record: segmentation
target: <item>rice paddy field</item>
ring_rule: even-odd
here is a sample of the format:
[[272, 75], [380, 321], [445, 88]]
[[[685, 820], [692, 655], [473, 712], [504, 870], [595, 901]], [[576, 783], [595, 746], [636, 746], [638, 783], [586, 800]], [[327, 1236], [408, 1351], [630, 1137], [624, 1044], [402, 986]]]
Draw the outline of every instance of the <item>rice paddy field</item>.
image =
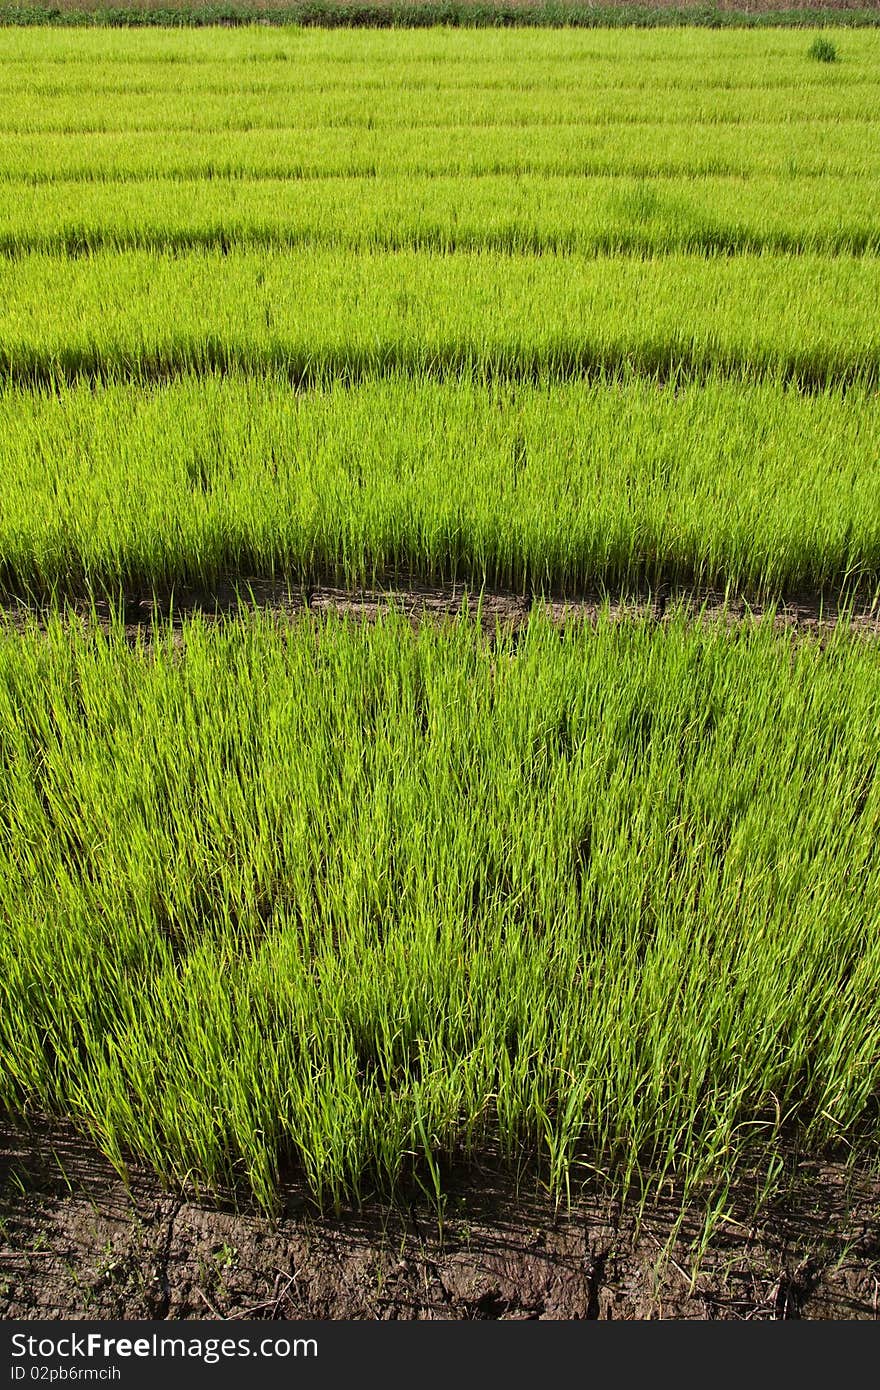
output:
[[[69, 1122], [122, 1174], [144, 1164], [170, 1189], [229, 1194], [273, 1213], [292, 1182], [326, 1211], [420, 1189], [443, 1214], [450, 1172], [533, 1165], [555, 1201], [588, 1189], [640, 1203], [669, 1192], [678, 1211], [700, 1197], [708, 1228], [723, 1225], [743, 1184], [757, 1208], [778, 1198], [805, 1158], [875, 1173], [880, 1129], [880, 791], [880, 30], [831, 28], [835, 61], [811, 58], [812, 31], [779, 29], [329, 31], [251, 27], [232, 30], [0, 29], [0, 928], [0, 1103], [8, 1124]], [[443, 588], [475, 600], [445, 622], [308, 610], [319, 585], [347, 592]], [[839, 617], [808, 632], [773, 621], [793, 596]], [[254, 610], [248, 586], [272, 581], [299, 597], [298, 613]], [[504, 590], [529, 614], [516, 627], [491, 620], [484, 604]], [[693, 614], [708, 591], [764, 618]], [[173, 617], [126, 623], [132, 598], [147, 595]], [[175, 593], [196, 587], [202, 611], [174, 618]], [[211, 597], [231, 584], [242, 606], [218, 617]], [[558, 617], [588, 594], [595, 620]]]

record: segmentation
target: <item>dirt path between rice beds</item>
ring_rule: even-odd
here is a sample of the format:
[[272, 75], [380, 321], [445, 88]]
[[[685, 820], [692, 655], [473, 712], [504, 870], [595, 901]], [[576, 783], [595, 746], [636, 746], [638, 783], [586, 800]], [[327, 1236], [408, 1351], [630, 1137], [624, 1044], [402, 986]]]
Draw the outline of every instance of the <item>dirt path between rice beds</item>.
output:
[[484, 1172], [450, 1183], [443, 1233], [427, 1204], [370, 1207], [335, 1218], [317, 1215], [291, 1190], [284, 1215], [274, 1220], [164, 1191], [146, 1172], [132, 1171], [130, 1188], [73, 1132], [58, 1125], [27, 1133], [13, 1126], [0, 1131], [0, 1318], [492, 1319], [570, 1318], [875, 1319], [880, 1318], [880, 1180], [832, 1165], [802, 1165], [797, 1193], [756, 1222], [732, 1200], [727, 1220], [697, 1267], [692, 1249], [701, 1214], [694, 1208], [665, 1256], [676, 1213], [671, 1201], [650, 1205], [640, 1226], [614, 1202], [589, 1195], [559, 1214], [534, 1180], [519, 1187]]
[[[595, 622], [606, 608], [614, 622], [648, 617], [663, 622], [680, 605], [690, 617], [708, 622], [724, 621], [731, 625], [760, 619], [772, 608], [775, 628], [819, 635], [831, 631], [845, 615], [838, 603], [813, 593], [791, 594], [772, 605], [717, 591], [663, 586], [657, 590], [625, 595], [592, 591], [573, 597], [531, 597], [499, 589], [481, 591], [464, 585], [395, 585], [358, 589], [329, 586], [294, 587], [285, 581], [241, 577], [222, 580], [209, 588], [182, 584], [160, 595], [130, 590], [121, 604], [73, 597], [65, 601], [70, 612], [86, 619], [92, 612], [103, 626], [109, 626], [112, 611], [121, 615], [129, 638], [147, 634], [156, 620], [177, 627], [196, 616], [217, 620], [259, 611], [287, 621], [309, 612], [315, 615], [344, 614], [371, 622], [392, 609], [404, 613], [412, 624], [480, 614], [488, 631], [499, 625], [520, 628], [534, 611], [544, 611], [557, 623], [577, 621]], [[880, 637], [880, 600], [852, 605], [847, 615], [852, 630], [862, 636]], [[50, 609], [22, 599], [0, 599], [0, 618], [21, 629], [33, 618], [43, 620]]]

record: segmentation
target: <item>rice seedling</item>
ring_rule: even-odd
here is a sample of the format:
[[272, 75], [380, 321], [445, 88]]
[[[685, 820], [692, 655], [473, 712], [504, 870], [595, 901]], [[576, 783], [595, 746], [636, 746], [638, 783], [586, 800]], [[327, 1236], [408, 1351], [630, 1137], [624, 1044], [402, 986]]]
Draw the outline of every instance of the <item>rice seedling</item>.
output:
[[[830, 178], [858, 182], [857, 195], [864, 198], [880, 166], [871, 118], [844, 116], [839, 110], [807, 121], [773, 118], [735, 122], [658, 120], [656, 111], [638, 120], [597, 121], [597, 113], [581, 111], [566, 123], [530, 120], [513, 124], [498, 110], [492, 123], [477, 127], [445, 122], [428, 112], [405, 111], [395, 123], [307, 125], [297, 107], [280, 128], [257, 127], [241, 130], [163, 131], [161, 140], [150, 130], [21, 133], [0, 129], [0, 178], [19, 184], [202, 180], [205, 197], [212, 197], [210, 181], [227, 179], [266, 180], [478, 178], [518, 176], [524, 190], [532, 178], [583, 178], [686, 179], [698, 197], [701, 178], [738, 179], [741, 193], [748, 198], [750, 179], [761, 176], [782, 181], [775, 195], [792, 204], [785, 180]], [[353, 205], [369, 192], [358, 183], [351, 188]]]
[[33, 251], [62, 251], [79, 255], [95, 250], [144, 248], [173, 252], [204, 248], [248, 248], [371, 250], [500, 251], [510, 255], [621, 253], [652, 256], [684, 251], [702, 254], [764, 252], [876, 253], [880, 248], [880, 181], [863, 189], [855, 178], [753, 176], [744, 188], [740, 178], [665, 179], [661, 182], [620, 177], [560, 177], [550, 174], [524, 182], [521, 175], [450, 176], [400, 176], [365, 179], [353, 210], [351, 178], [291, 179], [200, 178], [47, 183], [0, 182], [0, 252], [17, 257]]
[[452, 256], [409, 251], [356, 253], [305, 248], [294, 257], [280, 250], [241, 251], [235, 248], [176, 256], [145, 252], [102, 253], [79, 259], [39, 254], [0, 259], [0, 373], [19, 382], [46, 382], [76, 377], [154, 381], [185, 372], [279, 370], [301, 385], [334, 375], [349, 382], [374, 373], [567, 379], [626, 369], [654, 379], [699, 379], [718, 371], [741, 379], [784, 378], [809, 385], [876, 381], [880, 359], [880, 261], [876, 256], [689, 256], [679, 252], [652, 259], [551, 254], [514, 258], [486, 250]]
[[725, 1183], [804, 1142], [817, 1152], [843, 1135], [865, 1156], [875, 1142], [880, 1055], [870, 1002], [878, 990], [878, 650], [839, 631], [827, 645], [781, 638], [766, 624], [731, 633], [681, 621], [557, 629], [538, 615], [518, 643], [469, 623], [417, 630], [392, 615], [372, 628], [336, 621], [285, 628], [257, 619], [212, 628], [190, 622], [178, 647], [164, 629], [132, 649], [119, 632], [51, 626], [0, 638], [0, 751], [7, 790], [0, 813], [1, 1104], [12, 1111], [36, 1105], [73, 1116], [120, 1165], [134, 1152], [171, 1180], [190, 1174], [209, 1185], [237, 1180], [271, 1206], [282, 1166], [292, 1163], [315, 1196], [329, 1205], [404, 1181], [412, 1163], [477, 1152], [492, 1139], [511, 1160], [524, 1148], [540, 1153], [556, 1189], [598, 1166], [622, 1192], [638, 1180]]
[[350, 387], [332, 381], [295, 394], [285, 378], [186, 377], [157, 391], [128, 383], [0, 391], [0, 584], [9, 593], [160, 590], [188, 582], [207, 587], [229, 577], [285, 576], [294, 588], [323, 580], [356, 587], [378, 583], [449, 582], [574, 594], [602, 586], [626, 590], [666, 582], [734, 589], [765, 597], [798, 591], [874, 594], [880, 584], [880, 410], [874, 390], [831, 388], [807, 395], [779, 383], [675, 382], [664, 387], [633, 377], [542, 384], [377, 376]]
[[[59, 599], [271, 575], [299, 583], [458, 580], [528, 593], [680, 583], [777, 597], [793, 587], [848, 598], [880, 587], [879, 34], [834, 31], [841, 63], [805, 63], [803, 31], [327, 33], [256, 28], [232, 32], [0, 31], [0, 590]], [[840, 625], [820, 641], [777, 635], [771, 624], [693, 625], [673, 605], [663, 620], [554, 626], [539, 606], [518, 636], [463, 620], [444, 626], [257, 617], [129, 630], [59, 615], [0, 633], [0, 1107], [71, 1117], [122, 1170], [134, 1154], [167, 1181], [236, 1186], [270, 1209], [291, 1170], [324, 1206], [418, 1181], [442, 1210], [446, 1165], [493, 1150], [512, 1166], [532, 1155], [557, 1195], [599, 1172], [614, 1193], [727, 1191], [746, 1172], [770, 1196], [798, 1151], [874, 1160], [877, 1144], [880, 650]]]

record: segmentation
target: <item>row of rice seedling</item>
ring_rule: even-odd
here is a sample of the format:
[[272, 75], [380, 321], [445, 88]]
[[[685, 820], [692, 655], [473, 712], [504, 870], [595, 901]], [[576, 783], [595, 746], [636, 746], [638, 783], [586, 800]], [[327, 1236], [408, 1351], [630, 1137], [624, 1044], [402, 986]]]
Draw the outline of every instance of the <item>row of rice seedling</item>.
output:
[[525, 377], [543, 374], [563, 378], [623, 367], [654, 377], [705, 375], [718, 370], [741, 377], [793, 377], [804, 383], [875, 381], [880, 363], [880, 261], [877, 257], [751, 256], [699, 258], [676, 253], [654, 260], [556, 255], [512, 258], [489, 252], [446, 256], [404, 251], [396, 254], [304, 249], [294, 257], [274, 250], [241, 251], [232, 246], [228, 254], [215, 251], [174, 256], [139, 251], [71, 259], [39, 254], [0, 259], [0, 372], [23, 381], [46, 381], [78, 374], [150, 379], [187, 370], [281, 370], [302, 383], [330, 373], [350, 380], [373, 372], [395, 370], [432, 374], [478, 373]]
[[[86, 101], [81, 94], [55, 98], [24, 95], [4, 101], [0, 129], [14, 134], [151, 130], [155, 132], [270, 130], [298, 126], [376, 127], [405, 125], [408, 112], [426, 125], [462, 126], [479, 130], [480, 126], [588, 124], [598, 126], [658, 122], [658, 94], [646, 88], [587, 94], [577, 89], [537, 102], [529, 90], [505, 94], [489, 89], [477, 96], [466, 87], [457, 105], [443, 89], [414, 93], [394, 84], [385, 98], [378, 94], [369, 99], [347, 88], [308, 96], [293, 85], [277, 94], [206, 94], [184, 90], [130, 96], [112, 93]], [[744, 124], [778, 121], [783, 109], [788, 119], [805, 124], [844, 119], [876, 124], [880, 79], [845, 88], [749, 89], [746, 93], [717, 89], [672, 91], [667, 97], [673, 124], [694, 123]]]
[[[300, 126], [292, 110], [289, 125], [278, 129], [164, 132], [160, 142], [153, 131], [15, 134], [0, 130], [0, 179], [21, 183], [112, 182], [147, 179], [286, 179], [517, 175], [533, 178], [614, 176], [655, 180], [769, 176], [795, 181], [821, 178], [863, 180], [851, 190], [850, 219], [880, 173], [880, 147], [864, 121], [759, 122], [737, 125], [645, 122], [598, 126], [585, 121], [554, 125], [496, 123], [481, 127], [418, 124], [417, 112], [402, 126]], [[355, 207], [365, 190], [353, 187], [350, 200]], [[81, 189], [68, 189], [70, 201], [79, 201]], [[741, 185], [744, 198], [749, 196], [748, 184]]]
[[[767, 80], [767, 61], [799, 60], [818, 30], [718, 33], [689, 26], [676, 32], [614, 32], [605, 27], [588, 34], [573, 29], [562, 35], [543, 27], [524, 34], [503, 28], [494, 33], [431, 26], [427, 32], [400, 29], [392, 33], [325, 31], [291, 26], [267, 32], [253, 25], [223, 33], [218, 28], [180, 31], [165, 27], [153, 32], [67, 32], [51, 29], [51, 48], [46, 47], [47, 35], [10, 27], [6, 35], [11, 65], [53, 59], [64, 66], [118, 64], [135, 73], [159, 64], [184, 64], [197, 83], [201, 72], [219, 73], [219, 64], [233, 64], [244, 82], [253, 71], [268, 81], [278, 64], [295, 63], [305, 68], [302, 81], [322, 82], [327, 65], [341, 64], [358, 80], [388, 69], [408, 69], [413, 81], [419, 76], [467, 80], [503, 81], [513, 74], [535, 86], [564, 81], [565, 74], [610, 77], [612, 73], [630, 74], [647, 85], [666, 74], [677, 79], [678, 85], [698, 84], [705, 78], [727, 83], [749, 79], [755, 86]], [[877, 35], [869, 30], [848, 34], [839, 26], [823, 24], [818, 29], [838, 28], [836, 33], [822, 35], [839, 43], [841, 52], [858, 64], [862, 53], [876, 51]], [[820, 69], [814, 78], [841, 76], [838, 70]]]
[[[452, 50], [429, 65], [414, 63], [409, 35], [406, 42], [408, 56], [402, 60], [393, 40], [385, 41], [381, 56], [354, 65], [338, 52], [318, 60], [308, 51], [315, 39], [300, 35], [301, 43], [266, 66], [255, 67], [236, 59], [223, 40], [216, 61], [188, 64], [182, 78], [180, 56], [135, 64], [103, 59], [99, 38], [92, 38], [93, 57], [88, 66], [58, 57], [56, 33], [50, 46], [22, 61], [8, 56], [0, 73], [0, 94], [12, 101], [82, 97], [104, 99], [113, 95], [135, 99], [151, 94], [249, 97], [304, 94], [308, 106], [314, 98], [362, 95], [399, 110], [402, 94], [447, 93], [455, 106], [496, 91], [504, 102], [517, 94], [532, 93], [540, 110], [548, 110], [551, 95], [561, 93], [588, 99], [616, 91], [628, 97], [649, 88], [656, 93], [739, 92], [747, 102], [750, 93], [774, 90], [781, 95], [872, 87], [877, 79], [868, 59], [878, 51], [877, 37], [869, 34], [846, 38], [848, 69], [818, 67], [809, 59], [809, 35], [784, 56], [764, 46], [760, 61], [745, 65], [730, 53], [727, 38], [717, 42], [712, 59], [682, 50], [677, 61], [658, 65], [629, 56], [625, 63], [608, 64], [594, 58], [559, 51], [549, 63], [534, 57], [534, 35], [517, 41], [518, 59], [508, 64], [491, 59], [461, 62]], [[464, 35], [447, 37], [448, 44], [461, 44]], [[8, 35], [4, 33], [4, 52], [9, 53]], [[686, 70], [698, 60], [698, 71]]]
[[[554, 31], [543, 27], [528, 31], [433, 28], [423, 32], [404, 29], [389, 33], [287, 27], [277, 30], [252, 25], [241, 28], [127, 30], [108, 28], [75, 32], [61, 28], [37, 31], [16, 27], [3, 28], [2, 39], [12, 81], [17, 70], [24, 86], [31, 80], [35, 63], [57, 63], [59, 81], [87, 78], [83, 68], [94, 69], [99, 80], [106, 63], [130, 73], [134, 84], [156, 66], [177, 65], [179, 75], [198, 84], [202, 72], [209, 81], [229, 79], [231, 67], [240, 82], [269, 80], [277, 65], [299, 64], [303, 84], [321, 85], [335, 64], [352, 74], [352, 81], [376, 81], [377, 72], [408, 72], [411, 79], [497, 85], [515, 80], [534, 87], [603, 79], [656, 85], [665, 79], [679, 86], [697, 87], [702, 81], [759, 85], [779, 79], [779, 64], [797, 63], [802, 82], [849, 81], [849, 74], [832, 65], [800, 67], [813, 33], [795, 30], [711, 32], [691, 26], [672, 31]], [[878, 35], [870, 29], [847, 33], [840, 29], [831, 36], [860, 77], [868, 54], [877, 53]]]
[[92, 250], [106, 248], [182, 249], [213, 246], [339, 247], [353, 249], [431, 248], [442, 252], [488, 249], [532, 253], [544, 252], [665, 254], [674, 251], [818, 251], [855, 253], [880, 250], [880, 178], [863, 189], [857, 179], [808, 178], [667, 180], [659, 186], [644, 180], [498, 177], [480, 178], [414, 177], [373, 178], [363, 183], [353, 208], [351, 178], [285, 181], [205, 180], [25, 185], [0, 182], [0, 251], [10, 255], [32, 250]]
[[286, 380], [208, 375], [149, 391], [130, 384], [0, 392], [0, 581], [9, 593], [118, 591], [249, 577], [286, 576], [293, 588], [325, 579], [353, 586], [390, 580], [467, 583], [574, 594], [602, 584], [625, 589], [666, 581], [733, 588], [765, 597], [803, 589], [874, 597], [880, 585], [880, 405], [876, 391], [855, 387], [804, 394], [778, 384], [680, 383], [661, 388], [639, 379], [530, 385], [380, 378], [349, 388], [331, 383], [294, 394]]
[[62, 628], [0, 635], [0, 1103], [13, 1114], [36, 1107], [72, 1116], [121, 1167], [133, 1153], [170, 1179], [241, 1183], [269, 1206], [288, 1162], [325, 1204], [394, 1184], [412, 1171], [440, 1191], [442, 1161], [497, 1145], [509, 1163], [538, 1150], [555, 1192], [598, 1171], [618, 1191], [674, 1179], [678, 1196], [710, 1179], [722, 1211], [728, 1186], [747, 1171], [770, 1193], [797, 1145], [821, 1154], [845, 1139], [851, 1160], [876, 1155], [879, 1058], [874, 1004], [880, 987], [880, 749], [880, 649], [837, 631], [827, 644], [778, 638], [771, 629], [601, 623], [591, 631], [533, 620], [517, 645], [465, 623], [417, 630], [392, 617], [369, 629], [338, 622], [282, 628], [258, 621], [154, 633], [150, 645], [127, 646], [122, 633]]

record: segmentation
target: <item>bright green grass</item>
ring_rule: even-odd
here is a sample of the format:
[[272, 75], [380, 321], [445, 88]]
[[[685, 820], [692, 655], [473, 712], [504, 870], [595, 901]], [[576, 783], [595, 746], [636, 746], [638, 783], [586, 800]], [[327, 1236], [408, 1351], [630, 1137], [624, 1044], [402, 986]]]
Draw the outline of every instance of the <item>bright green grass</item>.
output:
[[132, 1151], [168, 1178], [240, 1182], [270, 1206], [282, 1162], [293, 1161], [312, 1192], [326, 1203], [389, 1185], [427, 1163], [497, 1145], [509, 1161], [537, 1148], [555, 1189], [598, 1171], [618, 1190], [642, 1180], [714, 1184], [717, 1198], [748, 1169], [772, 1192], [784, 1157], [803, 1144], [814, 1154], [841, 1140], [856, 1160], [875, 1152], [880, 1055], [875, 1017], [880, 975], [880, 648], [838, 631], [825, 646], [759, 629], [637, 623], [560, 630], [536, 618], [516, 647], [463, 622], [440, 630], [389, 619], [372, 628], [341, 624], [186, 626], [180, 646], [167, 633], [131, 650], [120, 633], [8, 632], [0, 638], [0, 1105], [71, 1115], [118, 1164]]
[[22, 381], [44, 381], [79, 373], [146, 380], [187, 370], [284, 371], [301, 382], [332, 374], [351, 379], [371, 372], [541, 374], [564, 378], [623, 367], [651, 377], [701, 375], [716, 370], [739, 376], [797, 378], [810, 384], [877, 380], [880, 361], [880, 259], [874, 257], [750, 256], [696, 258], [678, 253], [650, 260], [553, 254], [518, 258], [491, 251], [448, 256], [405, 251], [395, 255], [306, 249], [294, 256], [276, 250], [242, 251], [232, 248], [228, 255], [215, 252], [170, 256], [150, 252], [102, 253], [76, 260], [40, 254], [0, 259], [0, 372]]
[[515, 253], [565, 252], [658, 254], [676, 251], [802, 251], [859, 252], [880, 250], [880, 179], [784, 177], [662, 179], [490, 176], [471, 178], [434, 175], [361, 179], [353, 186], [351, 177], [289, 180], [211, 179], [29, 184], [0, 181], [0, 252], [20, 254], [32, 250], [127, 248], [184, 249], [215, 246], [322, 247], [358, 250], [420, 248], [443, 252], [494, 249]]
[[[880, 173], [877, 126], [864, 120], [835, 118], [803, 124], [779, 119], [735, 124], [662, 122], [655, 111], [649, 121], [596, 125], [582, 119], [575, 123], [465, 125], [420, 124], [416, 140], [411, 126], [291, 126], [275, 130], [163, 131], [160, 140], [153, 131], [15, 134], [0, 130], [0, 178], [15, 183], [120, 182], [159, 178], [174, 180], [226, 178], [268, 179], [375, 178], [518, 175], [541, 182], [545, 177], [619, 176], [626, 178], [776, 177], [783, 180], [779, 196], [786, 198], [785, 179], [849, 178], [861, 197]], [[352, 184], [352, 211], [368, 190]]]
[[[332, 76], [376, 87], [398, 84], [444, 86], [479, 85], [528, 88], [632, 85], [640, 87], [714, 85], [721, 87], [848, 84], [842, 65], [848, 63], [857, 81], [872, 77], [880, 48], [880, 37], [874, 30], [834, 31], [826, 25], [815, 31], [712, 32], [696, 28], [644, 31], [473, 30], [325, 31], [301, 28], [265, 29], [256, 25], [238, 29], [166, 30], [52, 30], [4, 29], [0, 36], [6, 66], [0, 85], [15, 90], [38, 84], [46, 68], [54, 67], [56, 85], [88, 83], [90, 72], [106, 80], [108, 68], [130, 74], [133, 84], [164, 79], [166, 86], [185, 78], [194, 85], [248, 86], [290, 80], [301, 86], [327, 86]], [[807, 48], [818, 32], [837, 44], [841, 63], [827, 71], [809, 58]]]
[[590, 586], [631, 587], [671, 580], [774, 594], [800, 589], [875, 593], [880, 585], [880, 405], [876, 392], [857, 387], [802, 395], [793, 388], [719, 381], [661, 388], [639, 379], [526, 385], [379, 378], [349, 389], [337, 384], [295, 394], [285, 379], [187, 378], [157, 390], [128, 385], [0, 392], [0, 583], [18, 592], [206, 583], [221, 577], [286, 575], [293, 586], [325, 578], [353, 586], [387, 579], [448, 581], [576, 592]]
[[[739, 88], [723, 80], [701, 84], [698, 75], [683, 72], [679, 82], [657, 88], [639, 81], [631, 85], [594, 86], [585, 72], [570, 85], [560, 89], [537, 69], [526, 84], [489, 83], [480, 88], [479, 73], [465, 72], [458, 87], [435, 79], [411, 90], [398, 71], [386, 85], [359, 86], [344, 67], [330, 83], [300, 91], [295, 78], [273, 91], [187, 89], [185, 73], [163, 90], [95, 92], [89, 89], [59, 95], [26, 90], [5, 98], [0, 128], [11, 133], [238, 130], [320, 126], [395, 128], [406, 126], [408, 112], [417, 125], [466, 126], [478, 141], [480, 128], [502, 125], [611, 125], [657, 121], [661, 112], [672, 125], [696, 122], [738, 125], [786, 120], [799, 122], [806, 135], [812, 124], [838, 120], [860, 121], [869, 129], [876, 127], [880, 80], [880, 43], [874, 33], [851, 36], [850, 41], [871, 46], [871, 67], [861, 77], [850, 68], [810, 64], [808, 79], [774, 83], [765, 81]], [[5, 48], [5, 34], [0, 30], [0, 52]], [[87, 69], [81, 80], [90, 81]]]

